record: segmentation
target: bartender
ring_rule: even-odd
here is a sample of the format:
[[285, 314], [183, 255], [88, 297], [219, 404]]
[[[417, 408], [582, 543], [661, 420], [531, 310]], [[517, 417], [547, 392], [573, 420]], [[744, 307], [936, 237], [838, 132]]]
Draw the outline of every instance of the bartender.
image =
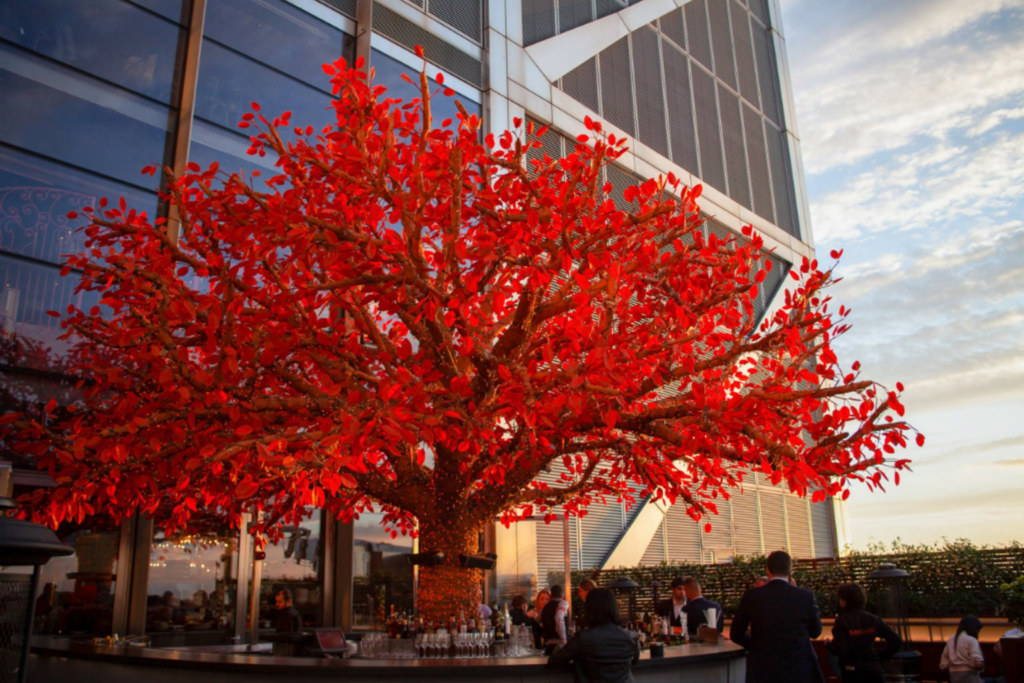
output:
[[286, 633], [295, 633], [301, 631], [302, 627], [301, 614], [293, 607], [293, 597], [290, 589], [280, 589], [275, 596], [275, 601], [277, 612], [275, 620], [275, 630], [277, 634]]

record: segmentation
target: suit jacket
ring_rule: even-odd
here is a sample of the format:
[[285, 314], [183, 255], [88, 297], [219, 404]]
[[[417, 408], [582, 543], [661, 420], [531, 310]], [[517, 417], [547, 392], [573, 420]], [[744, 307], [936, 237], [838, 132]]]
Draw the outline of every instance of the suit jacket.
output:
[[681, 627], [681, 620], [675, 616], [673, 605], [674, 599], [670, 598], [659, 602], [655, 606], [655, 614], [662, 617], [667, 617], [671, 619], [670, 625], [674, 627]]
[[821, 683], [824, 679], [810, 640], [819, 636], [823, 630], [819, 610], [813, 593], [780, 580], [772, 580], [765, 586], [745, 591], [730, 628], [730, 639], [748, 649], [748, 670], [755, 683]]
[[584, 629], [569, 639], [566, 645], [552, 654], [548, 661], [548, 667], [561, 667], [572, 661], [575, 665], [575, 682], [580, 683], [632, 683], [631, 666], [639, 660], [640, 652], [636, 634], [612, 624], [606, 624], [601, 626]]

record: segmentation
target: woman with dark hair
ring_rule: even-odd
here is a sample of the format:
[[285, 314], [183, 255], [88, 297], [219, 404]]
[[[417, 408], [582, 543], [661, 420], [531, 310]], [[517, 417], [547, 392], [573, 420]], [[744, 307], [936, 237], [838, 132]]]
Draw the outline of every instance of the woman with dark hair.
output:
[[940, 669], [950, 671], [950, 683], [981, 683], [980, 672], [984, 670], [984, 659], [978, 639], [982, 625], [979, 619], [973, 616], [965, 616], [959, 623], [956, 634], [950, 637], [943, 651], [940, 662]]
[[584, 608], [587, 627], [572, 637], [565, 646], [551, 655], [548, 661], [548, 667], [564, 666], [572, 661], [575, 665], [575, 682], [580, 683], [632, 683], [631, 666], [639, 660], [639, 647], [636, 635], [620, 627], [618, 605], [614, 594], [608, 588], [592, 588], [587, 595]]
[[[865, 591], [857, 584], [849, 583], [840, 586], [837, 591], [840, 605], [840, 612], [832, 629], [833, 638], [825, 644], [829, 654], [837, 657], [843, 683], [884, 683], [885, 675], [881, 662], [890, 659], [902, 646], [902, 639], [878, 617], [864, 610], [866, 599]], [[875, 649], [875, 640], [882, 637], [886, 643], [885, 649], [879, 654]]]

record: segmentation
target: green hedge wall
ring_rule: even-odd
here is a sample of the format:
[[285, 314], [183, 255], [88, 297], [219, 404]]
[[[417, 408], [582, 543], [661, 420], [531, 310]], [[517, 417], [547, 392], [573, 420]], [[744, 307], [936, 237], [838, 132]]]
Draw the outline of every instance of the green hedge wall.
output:
[[[875, 546], [867, 551], [854, 551], [837, 560], [800, 561], [795, 565], [794, 578], [799, 586], [815, 591], [823, 616], [832, 616], [839, 610], [835, 589], [846, 581], [860, 583], [869, 593], [869, 610], [878, 609], [875, 589], [866, 579], [866, 575], [884, 562], [891, 562], [911, 575], [906, 585], [910, 617], [959, 617], [969, 614], [980, 616], [1002, 616], [1000, 586], [1024, 575], [1024, 546], [1017, 543], [1005, 548], [978, 547], [965, 539], [933, 545], [909, 545], [897, 542], [890, 547]], [[700, 579], [706, 596], [720, 602], [729, 617], [733, 614], [742, 595], [764, 571], [764, 557], [738, 557], [730, 564], [707, 565], [673, 564], [625, 569], [574, 571], [573, 585], [590, 576], [604, 586], [621, 577], [628, 577], [640, 584], [637, 595], [639, 610], [652, 611], [655, 591], [659, 600], [668, 597], [672, 577], [694, 575]], [[552, 575], [549, 579], [554, 583], [561, 583], [563, 575]], [[582, 609], [576, 598], [574, 609]]]

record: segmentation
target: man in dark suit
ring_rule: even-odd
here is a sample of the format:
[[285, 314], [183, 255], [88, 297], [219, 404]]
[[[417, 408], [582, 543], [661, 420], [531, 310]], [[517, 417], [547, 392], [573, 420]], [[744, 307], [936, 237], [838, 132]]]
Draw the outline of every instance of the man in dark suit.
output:
[[687, 602], [685, 590], [685, 580], [681, 577], [677, 577], [672, 580], [671, 585], [672, 597], [668, 599], [658, 602], [655, 607], [655, 614], [661, 617], [670, 619], [670, 626], [675, 627], [681, 627], [681, 615], [684, 611]]
[[824, 679], [810, 641], [823, 631], [819, 611], [813, 592], [789, 584], [793, 561], [787, 552], [775, 551], [767, 558], [767, 570], [770, 581], [766, 585], [745, 591], [730, 629], [730, 639], [748, 649], [748, 683], [822, 683]]

